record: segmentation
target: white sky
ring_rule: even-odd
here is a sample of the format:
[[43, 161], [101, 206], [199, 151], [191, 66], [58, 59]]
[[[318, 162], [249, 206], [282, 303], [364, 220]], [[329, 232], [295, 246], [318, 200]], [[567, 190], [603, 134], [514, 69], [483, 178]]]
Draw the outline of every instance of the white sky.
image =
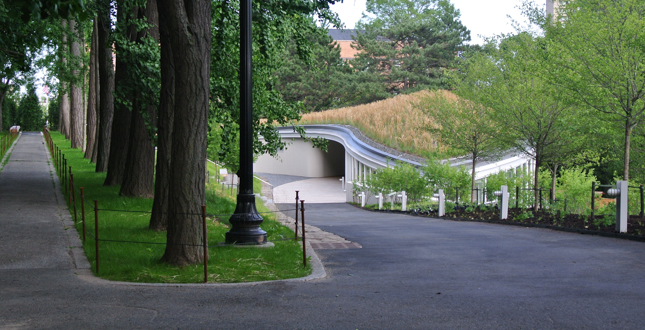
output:
[[[460, 10], [462, 23], [471, 31], [471, 44], [483, 44], [483, 38], [479, 36], [489, 37], [503, 33], [509, 33], [515, 31], [511, 24], [511, 19], [507, 15], [520, 22], [524, 25], [525, 21], [517, 7], [522, 3], [522, 0], [449, 0], [455, 7]], [[366, 0], [343, 0], [344, 2], [333, 5], [332, 8], [339, 16], [345, 27], [349, 29], [354, 28], [355, 23], [362, 17], [362, 13], [366, 7]], [[545, 0], [534, 0], [544, 6]]]

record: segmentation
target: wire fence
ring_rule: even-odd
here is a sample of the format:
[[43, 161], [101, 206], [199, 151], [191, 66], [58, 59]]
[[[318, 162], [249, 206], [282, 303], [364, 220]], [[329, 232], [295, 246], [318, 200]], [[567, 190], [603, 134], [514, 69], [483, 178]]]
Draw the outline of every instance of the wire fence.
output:
[[[259, 245], [257, 242], [243, 243], [216, 242], [215, 245], [209, 245], [207, 238], [207, 218], [220, 218], [229, 217], [235, 214], [219, 214], [207, 213], [205, 204], [201, 206], [201, 212], [160, 212], [165, 215], [186, 216], [200, 216], [202, 221], [202, 244], [175, 242], [158, 242], [100, 238], [99, 227], [99, 212], [135, 213], [142, 214], [152, 214], [152, 211], [144, 210], [134, 210], [103, 208], [99, 208], [99, 201], [93, 199], [92, 203], [85, 198], [85, 187], [76, 187], [72, 167], [68, 166], [66, 156], [54, 142], [46, 126], [43, 131], [43, 135], [47, 143], [48, 149], [52, 156], [53, 165], [60, 180], [63, 191], [75, 224], [81, 223], [83, 243], [89, 238], [95, 241], [95, 270], [98, 275], [100, 271], [100, 242], [113, 243], [155, 245], [192, 247], [204, 248], [204, 283], [208, 282], [207, 266], [208, 262], [208, 249], [231, 246]], [[294, 240], [302, 242], [303, 256], [303, 266], [307, 267], [305, 229], [305, 213], [304, 200], [300, 200], [300, 205], [298, 205], [298, 192], [296, 192], [296, 206], [292, 209], [258, 212], [259, 215], [294, 212], [296, 216], [294, 237], [273, 239], [269, 242]], [[86, 210], [90, 210], [94, 215], [94, 232], [87, 231], [87, 217]], [[298, 214], [300, 216], [302, 232], [300, 240], [298, 237]]]
[[2, 158], [9, 149], [18, 135], [18, 133], [16, 132], [12, 132], [10, 133], [5, 135], [0, 138], [0, 159], [3, 159]]

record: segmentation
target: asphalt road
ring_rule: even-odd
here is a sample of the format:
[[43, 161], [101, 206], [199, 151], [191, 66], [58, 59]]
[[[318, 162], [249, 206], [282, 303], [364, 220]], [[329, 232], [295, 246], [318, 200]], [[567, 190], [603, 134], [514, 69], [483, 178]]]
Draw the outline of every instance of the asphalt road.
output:
[[70, 218], [59, 205], [60, 197], [55, 191], [41, 135], [23, 134], [7, 166], [0, 174], [0, 329], [105, 329], [118, 328], [235, 329], [632, 329], [642, 329], [645, 312], [645, 247], [643, 243], [530, 228], [478, 223], [458, 222], [363, 211], [347, 204], [306, 205], [306, 222], [361, 244], [363, 249], [317, 250], [327, 272], [327, 277], [306, 282], [278, 282], [253, 285], [218, 285], [150, 286], [115, 284], [93, 277], [73, 247], [78, 243], [75, 230], [66, 228]]

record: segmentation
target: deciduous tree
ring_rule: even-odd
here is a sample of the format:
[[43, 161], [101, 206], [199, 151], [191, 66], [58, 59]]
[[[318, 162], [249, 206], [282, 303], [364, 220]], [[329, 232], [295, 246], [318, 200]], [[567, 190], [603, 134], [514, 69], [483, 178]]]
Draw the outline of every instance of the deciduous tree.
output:
[[543, 26], [546, 32], [549, 57], [547, 63], [552, 73], [550, 79], [559, 88], [571, 94], [572, 98], [582, 105], [608, 115], [623, 126], [623, 180], [629, 179], [631, 141], [634, 128], [643, 122], [645, 110], [645, 39], [642, 34], [645, 29], [645, 2], [638, 0], [577, 0], [563, 2], [559, 10], [560, 15], [549, 20], [533, 14], [532, 19]]

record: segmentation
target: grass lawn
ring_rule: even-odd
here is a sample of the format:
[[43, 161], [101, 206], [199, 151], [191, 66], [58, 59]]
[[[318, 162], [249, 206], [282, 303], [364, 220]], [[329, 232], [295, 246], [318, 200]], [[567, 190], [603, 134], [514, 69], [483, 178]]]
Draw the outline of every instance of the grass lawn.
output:
[[[78, 149], [71, 149], [70, 142], [57, 132], [51, 132], [52, 139], [65, 155], [74, 176], [75, 186], [84, 188], [86, 201], [85, 205], [87, 238], [84, 244], [86, 254], [95, 272], [95, 258], [94, 221], [93, 200], [98, 200], [99, 216], [100, 260], [100, 277], [111, 280], [139, 282], [180, 283], [203, 283], [203, 264], [188, 266], [180, 268], [159, 261], [165, 251], [166, 233], [148, 230], [153, 199], [119, 197], [119, 187], [107, 187], [103, 186], [106, 173], [96, 173], [94, 164], [83, 158], [83, 153]], [[215, 177], [218, 172], [213, 164], [208, 163], [208, 171], [211, 178], [207, 184], [207, 213], [215, 216], [209, 216], [207, 222], [209, 253], [208, 271], [209, 275], [208, 282], [245, 282], [284, 279], [302, 277], [310, 274], [312, 268], [302, 266], [302, 247], [292, 239], [293, 232], [276, 221], [272, 213], [268, 212], [258, 197], [257, 201], [258, 211], [262, 214], [264, 221], [261, 227], [267, 232], [268, 240], [275, 243], [275, 248], [237, 248], [217, 245], [225, 240], [225, 234], [229, 229], [228, 217], [235, 209], [235, 190], [232, 197], [228, 188], [223, 190]], [[76, 227], [82, 238], [82, 227], [80, 214], [81, 202], [77, 191], [76, 202], [79, 215]], [[70, 206], [70, 211], [74, 219], [74, 209]], [[128, 211], [107, 211], [107, 209]], [[120, 242], [110, 242], [102, 240], [111, 240]]]

